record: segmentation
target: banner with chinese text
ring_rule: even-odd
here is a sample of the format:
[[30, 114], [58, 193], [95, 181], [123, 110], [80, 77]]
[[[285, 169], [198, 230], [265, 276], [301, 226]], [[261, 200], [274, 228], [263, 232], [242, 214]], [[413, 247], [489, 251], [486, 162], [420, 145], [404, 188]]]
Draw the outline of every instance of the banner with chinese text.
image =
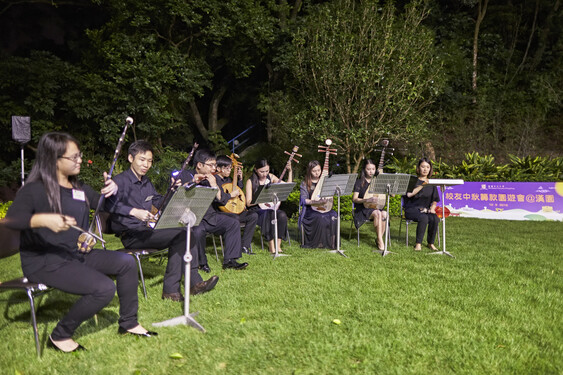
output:
[[445, 195], [446, 205], [452, 216], [468, 217], [492, 219], [519, 220], [546, 220], [563, 221], [563, 182], [466, 182], [462, 185], [447, 186]]

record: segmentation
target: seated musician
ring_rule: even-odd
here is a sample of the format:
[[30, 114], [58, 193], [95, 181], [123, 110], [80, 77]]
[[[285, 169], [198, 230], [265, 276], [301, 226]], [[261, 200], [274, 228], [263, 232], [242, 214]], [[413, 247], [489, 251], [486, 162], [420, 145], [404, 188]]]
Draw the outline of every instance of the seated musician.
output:
[[[247, 267], [248, 263], [240, 263], [236, 260], [242, 256], [241, 245], [240, 224], [239, 220], [231, 215], [219, 211], [217, 203], [221, 201], [222, 197], [221, 189], [218, 189], [214, 202], [209, 208], [202, 219], [199, 225], [193, 228], [192, 237], [197, 244], [198, 248], [199, 267], [208, 273], [210, 270], [205, 252], [205, 241], [207, 232], [224, 236], [225, 242], [223, 265], [223, 269], [232, 269], [241, 270]], [[194, 162], [195, 170], [184, 170], [181, 174], [172, 177], [177, 181], [184, 184], [195, 182], [199, 185], [218, 188], [217, 180], [214, 175], [217, 166], [215, 154], [208, 150], [199, 149], [194, 156]]]
[[[160, 207], [164, 198], [157, 192], [146, 174], [153, 164], [153, 150], [151, 144], [143, 140], [138, 140], [130, 145], [128, 152], [128, 160], [131, 164], [129, 169], [113, 178], [119, 188], [117, 196], [111, 198], [106, 201], [106, 207], [111, 214], [111, 228], [121, 240], [125, 247], [134, 249], [145, 248], [163, 249], [168, 248], [168, 260], [164, 278], [162, 298], [183, 302], [184, 298], [181, 293], [181, 280], [184, 268], [183, 257], [186, 251], [186, 236], [185, 227], [162, 229], [154, 230], [147, 226], [147, 222], [155, 217], [151, 212], [151, 206]], [[213, 290], [218, 280], [218, 276], [213, 276], [204, 282], [198, 271], [198, 262], [197, 245], [194, 241], [190, 247], [192, 257], [190, 277], [190, 294], [194, 295]]]
[[[384, 250], [384, 235], [386, 227], [385, 223], [387, 215], [386, 211], [376, 208], [378, 200], [377, 194], [368, 197], [366, 193], [373, 178], [376, 178], [376, 165], [370, 158], [366, 160], [361, 172], [360, 178], [356, 180], [353, 190], [352, 200], [355, 204], [355, 208], [353, 216], [355, 225], [358, 229], [365, 221], [373, 220], [374, 229], [377, 235], [377, 246], [379, 250]], [[380, 169], [377, 174], [383, 172]]]
[[[270, 167], [266, 159], [260, 159], [255, 164], [253, 174], [246, 182], [245, 194], [248, 206], [250, 211], [258, 212], [258, 225], [260, 226], [263, 237], [268, 241], [270, 253], [275, 253], [275, 244], [274, 240], [275, 234], [275, 228], [272, 222], [274, 219], [274, 206], [272, 203], [257, 205], [251, 203], [253, 199], [253, 195], [256, 194], [260, 186], [281, 182], [276, 176], [270, 173]], [[277, 219], [278, 237], [277, 239], [279, 252], [283, 252], [281, 248], [281, 243], [282, 239], [286, 239], [288, 218], [285, 212], [277, 209]], [[291, 163], [287, 164], [288, 172], [288, 182], [292, 182], [292, 174]]]
[[326, 212], [313, 209], [316, 207], [321, 207], [327, 203], [328, 199], [313, 199], [312, 195], [319, 181], [322, 172], [320, 163], [316, 160], [308, 163], [305, 177], [300, 186], [300, 203], [303, 208], [300, 217], [300, 225], [302, 225], [304, 237], [302, 247], [307, 248], [325, 248], [336, 249], [337, 214], [333, 209]]
[[428, 177], [432, 175], [432, 165], [430, 159], [423, 158], [418, 161], [416, 170], [418, 178], [416, 185], [412, 192], [407, 193], [404, 203], [405, 215], [406, 219], [418, 222], [416, 234], [416, 242], [414, 250], [421, 251], [421, 246], [426, 229], [428, 226], [427, 240], [429, 249], [437, 250], [434, 244], [438, 228], [439, 220], [436, 214], [436, 208], [437, 204], [440, 200], [436, 185], [428, 186], [424, 184], [428, 181]]
[[[82, 183], [77, 179], [82, 161], [82, 156], [76, 139], [66, 133], [53, 132], [44, 134], [39, 140], [35, 162], [24, 186], [20, 189], [3, 222], [8, 227], [21, 231], [20, 256], [23, 273], [29, 281], [44, 284], [80, 296], [68, 312], [57, 324], [49, 337], [47, 345], [64, 353], [85, 349], [72, 339], [75, 330], [86, 320], [92, 317], [111, 302], [117, 290], [120, 305], [118, 333], [149, 337], [157, 334], [144, 329], [137, 321], [138, 301], [137, 293], [138, 275], [134, 258], [126, 254], [93, 248], [90, 252], [79, 252], [77, 244], [81, 232], [76, 227], [86, 230], [88, 225], [90, 209], [96, 209], [100, 195], [89, 186]], [[107, 180], [101, 192], [107, 197], [117, 192], [117, 185], [111, 180]], [[115, 284], [110, 276], [115, 277]]]
[[[238, 173], [237, 184], [238, 188], [230, 193], [224, 193], [223, 185], [228, 184], [232, 184], [233, 180], [230, 176], [232, 169], [232, 160], [226, 156], [218, 156], [216, 160], [217, 166], [217, 173], [215, 176], [218, 186], [221, 190], [221, 198], [216, 204], [221, 206], [225, 206], [229, 200], [233, 199], [242, 195], [242, 203], [246, 208], [246, 201], [243, 193], [242, 168], [238, 168]], [[239, 222], [244, 224], [244, 230], [241, 240], [242, 248], [242, 252], [248, 254], [254, 254], [251, 250], [251, 244], [258, 218], [258, 214], [254, 211], [250, 211], [245, 208], [244, 211], [239, 214], [231, 214], [239, 220]]]

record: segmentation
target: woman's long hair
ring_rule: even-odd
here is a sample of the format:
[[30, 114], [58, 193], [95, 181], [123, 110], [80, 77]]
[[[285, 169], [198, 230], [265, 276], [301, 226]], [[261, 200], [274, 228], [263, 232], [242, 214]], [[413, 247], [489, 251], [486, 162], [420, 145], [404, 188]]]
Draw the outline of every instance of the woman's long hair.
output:
[[365, 161], [362, 169], [360, 179], [361, 177], [361, 187], [363, 188], [367, 182], [366, 181], [367, 178], [366, 169], [368, 165], [373, 164], [375, 167], [376, 165], [376, 175], [377, 173], [377, 164], [371, 159], [365, 159]]
[[305, 183], [308, 191], [311, 191], [312, 181], [312, 174], [311, 172], [313, 168], [320, 165], [319, 161], [315, 160], [313, 160], [308, 163], [304, 180]]
[[427, 177], [432, 179], [433, 169], [432, 163], [428, 158], [424, 157], [418, 161], [416, 169], [417, 176], [420, 177], [420, 165], [424, 162], [428, 163], [430, 166], [430, 168], [429, 173]]
[[258, 188], [259, 184], [259, 178], [256, 171], [266, 166], [269, 166], [267, 159], [260, 159], [255, 162], [255, 163], [252, 175], [251, 175], [250, 179], [252, 186], [253, 193]]
[[[52, 210], [57, 213], [62, 213], [60, 194], [60, 187], [57, 176], [57, 161], [66, 151], [69, 142], [73, 142], [79, 147], [79, 142], [73, 137], [67, 133], [59, 132], [50, 132], [43, 135], [40, 139], [37, 147], [36, 156], [32, 169], [26, 181], [27, 182], [41, 181], [45, 188], [49, 204]], [[77, 185], [77, 176], [69, 176], [69, 180], [75, 188]]]

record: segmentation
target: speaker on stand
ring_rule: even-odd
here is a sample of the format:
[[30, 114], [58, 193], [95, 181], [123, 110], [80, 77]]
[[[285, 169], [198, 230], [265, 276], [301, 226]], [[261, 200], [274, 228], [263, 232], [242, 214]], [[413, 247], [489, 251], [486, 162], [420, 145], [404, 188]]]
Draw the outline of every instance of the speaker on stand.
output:
[[31, 140], [30, 116], [12, 116], [12, 137], [16, 142], [20, 143], [21, 149], [21, 179], [22, 187], [24, 184], [25, 177], [24, 164], [24, 145]]

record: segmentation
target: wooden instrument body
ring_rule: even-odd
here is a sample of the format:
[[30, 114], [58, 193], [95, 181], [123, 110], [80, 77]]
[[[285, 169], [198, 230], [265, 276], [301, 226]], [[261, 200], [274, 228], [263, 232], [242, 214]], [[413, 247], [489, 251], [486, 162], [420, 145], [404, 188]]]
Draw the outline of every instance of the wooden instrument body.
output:
[[[297, 153], [299, 147], [295, 145], [293, 148], [291, 153], [284, 151], [285, 154], [290, 155], [288, 161], [278, 180], [278, 183], [283, 183], [282, 180], [291, 162], [294, 161], [299, 164], [299, 160], [295, 157], [301, 157], [302, 155]], [[266, 210], [276, 210], [280, 208], [281, 202], [277, 202], [274, 206], [274, 202], [269, 202], [267, 203], [261, 203], [258, 205], [261, 209]]]
[[229, 194], [233, 192], [233, 189], [241, 191], [239, 195], [231, 199], [227, 202], [225, 206], [220, 206], [219, 209], [223, 212], [233, 213], [238, 214], [242, 213], [246, 207], [246, 199], [244, 194], [242, 190], [236, 185], [236, 181], [232, 183], [226, 183], [222, 185], [222, 188], [225, 193]]
[[223, 212], [238, 214], [241, 214], [246, 208], [246, 199], [244, 193], [240, 188], [237, 183], [238, 177], [238, 171], [241, 166], [237, 159], [235, 159], [239, 156], [233, 153], [230, 157], [232, 161], [233, 169], [233, 183], [226, 183], [222, 185], [222, 188], [225, 193], [230, 194], [234, 191], [239, 190], [239, 195], [230, 199], [224, 206], [220, 206], [219, 209]]
[[[322, 199], [320, 195], [323, 186], [324, 180], [329, 173], [329, 155], [337, 155], [337, 150], [329, 148], [332, 143], [328, 138], [325, 142], [326, 146], [319, 146], [319, 152], [325, 152], [325, 159], [321, 175], [317, 184], [311, 195], [311, 200], [317, 201]], [[311, 209], [320, 213], [324, 213], [328, 212], [332, 209], [333, 205], [333, 197], [325, 198], [326, 202], [321, 205], [311, 205]]]
[[[366, 208], [377, 209], [381, 210], [385, 207], [386, 203], [386, 194], [373, 194], [366, 191], [363, 198], [368, 199], [375, 197], [377, 199], [373, 202], [365, 202], [364, 205]], [[389, 143], [388, 140], [383, 140], [383, 147], [378, 166], [376, 172], [383, 168], [384, 160], [386, 149]], [[376, 178], [374, 175], [372, 178]]]

